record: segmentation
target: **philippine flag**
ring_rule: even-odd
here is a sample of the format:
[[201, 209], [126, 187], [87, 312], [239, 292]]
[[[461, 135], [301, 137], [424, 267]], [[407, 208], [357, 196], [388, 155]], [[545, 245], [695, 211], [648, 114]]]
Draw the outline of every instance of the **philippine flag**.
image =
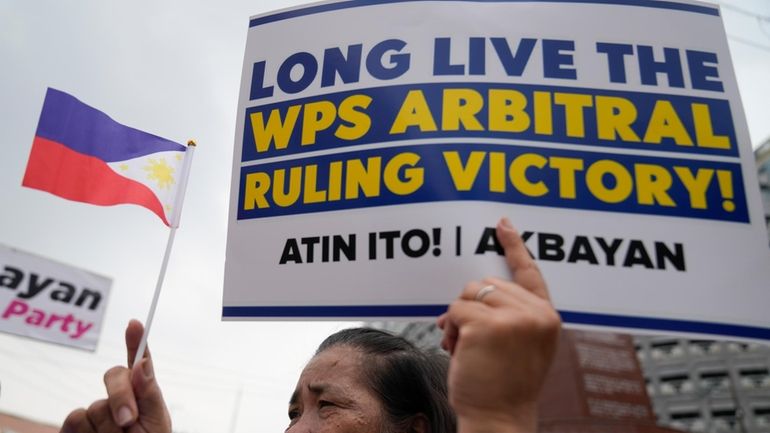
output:
[[67, 199], [99, 205], [134, 204], [142, 206], [157, 214], [166, 225], [176, 225], [172, 219], [186, 147], [165, 139], [118, 123], [105, 114], [83, 103], [69, 94], [48, 88], [23, 182], [24, 186], [45, 191]]

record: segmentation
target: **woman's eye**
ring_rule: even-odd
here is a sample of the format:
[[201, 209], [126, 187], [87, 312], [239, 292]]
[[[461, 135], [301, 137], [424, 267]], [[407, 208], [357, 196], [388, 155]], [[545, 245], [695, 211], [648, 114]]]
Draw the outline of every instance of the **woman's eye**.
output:
[[319, 403], [319, 408], [334, 406], [334, 403], [324, 400], [320, 400]]
[[292, 420], [296, 419], [300, 415], [298, 410], [292, 409], [290, 409], [288, 413], [288, 416], [290, 420]]

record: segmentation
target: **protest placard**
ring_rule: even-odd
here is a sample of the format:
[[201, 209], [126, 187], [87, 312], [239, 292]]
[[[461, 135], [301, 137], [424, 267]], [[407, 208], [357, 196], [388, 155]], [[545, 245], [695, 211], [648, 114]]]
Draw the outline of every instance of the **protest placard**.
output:
[[353, 1], [324, 3], [253, 17], [250, 22], [237, 118], [223, 308], [224, 318], [425, 318], [439, 315], [467, 281], [507, 272], [492, 230], [499, 217], [508, 216], [521, 232], [549, 282], [555, 304], [568, 324], [715, 334], [746, 338], [770, 338], [770, 321], [765, 311], [770, 302], [770, 260], [750, 143], [718, 6], [690, 1], [445, 1]]
[[44, 341], [94, 351], [98, 342], [103, 317], [108, 299], [111, 283], [110, 279], [64, 264], [4, 246], [0, 245], [0, 331]]

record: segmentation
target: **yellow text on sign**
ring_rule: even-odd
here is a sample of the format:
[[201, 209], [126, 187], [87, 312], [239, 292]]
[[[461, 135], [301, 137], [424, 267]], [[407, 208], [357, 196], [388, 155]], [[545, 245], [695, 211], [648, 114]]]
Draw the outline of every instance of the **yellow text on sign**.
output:
[[421, 157], [415, 153], [403, 152], [387, 159], [376, 155], [365, 159], [353, 159], [332, 161], [324, 169], [329, 171], [325, 182], [320, 182], [319, 164], [310, 164], [246, 174], [243, 204], [243, 210], [263, 209], [271, 207], [271, 203], [279, 207], [288, 207], [298, 204], [308, 204], [376, 197], [380, 196], [383, 188], [396, 195], [408, 195], [420, 188], [424, 182], [424, 168], [418, 166]]
[[367, 133], [371, 126], [371, 120], [365, 110], [373, 100], [370, 96], [357, 94], [349, 96], [336, 105], [332, 101], [323, 100], [302, 104], [289, 106], [283, 114], [279, 108], [270, 109], [269, 114], [260, 111], [251, 113], [249, 119], [257, 152], [261, 153], [268, 152], [272, 146], [279, 151], [288, 147], [295, 129], [299, 127], [301, 131], [299, 142], [302, 146], [315, 145], [317, 133], [334, 127], [334, 135], [337, 139], [349, 141], [359, 139]]
[[[705, 210], [714, 204], [707, 201], [707, 193], [715, 181], [721, 194], [723, 209], [729, 212], [735, 211], [732, 175], [731, 171], [708, 168], [695, 168], [675, 165], [671, 167], [650, 163], [633, 163], [632, 168], [611, 159], [601, 159], [587, 163], [581, 158], [552, 156], [548, 157], [535, 153], [524, 153], [512, 158], [502, 152], [471, 151], [464, 160], [457, 151], [444, 151], [443, 156], [456, 191], [471, 191], [482, 175], [486, 177], [489, 192], [505, 193], [511, 189], [527, 197], [542, 197], [555, 193], [560, 199], [577, 200], [588, 198], [578, 196], [578, 190], [587, 190], [591, 197], [605, 203], [612, 204], [624, 202], [631, 198], [641, 205], [672, 207], [686, 207]], [[545, 176], [558, 178], [556, 185], [549, 185], [541, 179]], [[670, 192], [676, 186], [680, 186], [686, 192], [677, 196]]]
[[[586, 131], [587, 113], [591, 111], [595, 120], [597, 139], [658, 145], [668, 139], [678, 146], [728, 150], [733, 147], [729, 136], [716, 134], [713, 129], [711, 107], [706, 103], [693, 102], [683, 108], [678, 108], [668, 99], [657, 99], [644, 123], [640, 119], [640, 109], [630, 98], [563, 92], [534, 91], [531, 96], [514, 89], [491, 89], [483, 93], [475, 89], [463, 88], [443, 89], [440, 107], [432, 107], [422, 90], [411, 90], [406, 96], [390, 129], [390, 135], [400, 135], [412, 130], [423, 132], [450, 131], [486, 131], [504, 133], [531, 133], [542, 136], [554, 136], [556, 131], [564, 131], [564, 135], [573, 138], [589, 138]], [[554, 109], [564, 111], [563, 124], [554, 124]], [[689, 130], [685, 124], [693, 124]], [[486, 107], [486, 115], [481, 114]]]

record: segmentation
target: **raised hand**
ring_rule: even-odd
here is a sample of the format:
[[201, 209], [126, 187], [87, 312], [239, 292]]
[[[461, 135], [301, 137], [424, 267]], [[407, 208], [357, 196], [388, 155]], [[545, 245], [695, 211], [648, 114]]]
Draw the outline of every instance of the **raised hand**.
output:
[[458, 418], [458, 433], [474, 433], [535, 432], [537, 425], [537, 398], [555, 352], [561, 323], [559, 316], [551, 304], [546, 283], [518, 233], [506, 218], [497, 224], [496, 234], [505, 251], [505, 257], [513, 280], [491, 277], [468, 283], [459, 297], [439, 319], [438, 324], [444, 331], [442, 346], [452, 354], [449, 375], [449, 398]]
[[86, 409], [78, 409], [70, 413], [62, 426], [61, 433], [171, 433], [171, 421], [162, 394], [155, 377], [149, 350], [145, 351], [143, 359], [136, 365], [132, 365], [143, 331], [143, 326], [139, 321], [133, 320], [128, 323], [125, 335], [127, 351], [127, 367], [117, 366], [110, 369], [103, 375], [108, 397], [94, 402]]

